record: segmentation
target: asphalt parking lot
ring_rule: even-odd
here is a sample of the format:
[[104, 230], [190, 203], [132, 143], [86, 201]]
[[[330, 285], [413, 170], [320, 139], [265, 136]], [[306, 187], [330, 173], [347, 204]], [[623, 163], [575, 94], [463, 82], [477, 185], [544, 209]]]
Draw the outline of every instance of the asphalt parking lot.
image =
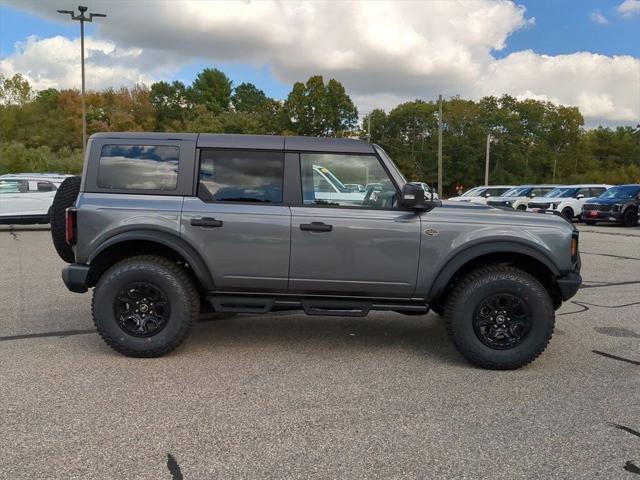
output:
[[509, 373], [481, 370], [466, 363], [447, 339], [443, 325], [434, 313], [419, 318], [379, 312], [366, 318], [308, 317], [296, 314], [237, 317], [225, 320], [200, 322], [187, 342], [172, 354], [160, 359], [129, 359], [112, 352], [93, 331], [90, 315], [90, 296], [68, 293], [60, 279], [61, 261], [54, 252], [48, 230], [41, 227], [0, 227], [0, 418], [0, 479], [72, 478], [201, 479], [214, 478], [580, 478], [631, 479], [640, 476], [640, 227], [627, 229], [611, 226], [581, 227], [584, 289], [558, 312], [555, 334], [547, 351], [530, 366]]

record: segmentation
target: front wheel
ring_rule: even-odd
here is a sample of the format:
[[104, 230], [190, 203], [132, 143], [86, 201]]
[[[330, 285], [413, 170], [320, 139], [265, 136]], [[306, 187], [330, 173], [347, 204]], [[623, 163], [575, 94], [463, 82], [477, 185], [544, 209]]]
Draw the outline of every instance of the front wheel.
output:
[[151, 255], [143, 255], [126, 259], [116, 264], [104, 273], [94, 290], [92, 308], [93, 319], [99, 333], [109, 346], [120, 353], [133, 357], [157, 357], [172, 351], [186, 338], [199, 315], [200, 300], [195, 285], [183, 267], [165, 258]]
[[503, 370], [519, 368], [533, 361], [544, 351], [553, 334], [555, 319], [555, 315], [552, 301], [547, 291], [535, 278], [518, 268], [494, 265], [481, 268], [466, 275], [454, 288], [445, 305], [445, 323], [447, 331], [460, 353], [473, 364], [485, 368]]
[[568, 221], [571, 222], [574, 217], [574, 212], [571, 207], [566, 207], [561, 211], [561, 215]]
[[623, 215], [623, 225], [626, 227], [632, 227], [638, 224], [638, 212], [632, 208], [627, 208]]

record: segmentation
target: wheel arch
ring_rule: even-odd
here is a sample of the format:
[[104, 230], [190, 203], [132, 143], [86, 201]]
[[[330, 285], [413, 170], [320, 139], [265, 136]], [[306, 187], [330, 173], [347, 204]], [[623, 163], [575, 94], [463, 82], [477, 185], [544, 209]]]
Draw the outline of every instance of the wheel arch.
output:
[[136, 230], [138, 231], [121, 233], [107, 239], [89, 255], [86, 262], [90, 267], [88, 281], [90, 286], [95, 285], [103, 273], [112, 265], [120, 260], [141, 254], [157, 254], [185, 264], [189, 272], [203, 291], [214, 291], [214, 282], [208, 267], [198, 252], [184, 240], [177, 236], [166, 232], [154, 230]]
[[535, 277], [545, 288], [549, 293], [556, 308], [562, 303], [562, 296], [555, 280], [561, 273], [550, 258], [543, 252], [536, 248], [522, 243], [512, 242], [490, 242], [469, 247], [459, 252], [445, 264], [435, 279], [427, 297], [429, 302], [437, 304], [442, 302], [456, 282], [466, 273], [479, 267], [491, 264], [506, 264], [518, 267]]

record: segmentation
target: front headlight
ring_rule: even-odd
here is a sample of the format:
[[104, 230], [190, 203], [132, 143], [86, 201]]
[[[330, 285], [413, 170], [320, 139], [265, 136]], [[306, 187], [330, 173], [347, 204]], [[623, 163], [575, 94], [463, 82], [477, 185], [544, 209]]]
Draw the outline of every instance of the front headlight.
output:
[[620, 204], [615, 204], [612, 206], [612, 210], [615, 211], [619, 211], [622, 207], [624, 205]]
[[557, 203], [551, 203], [550, 207], [554, 210], [557, 209], [559, 204]]

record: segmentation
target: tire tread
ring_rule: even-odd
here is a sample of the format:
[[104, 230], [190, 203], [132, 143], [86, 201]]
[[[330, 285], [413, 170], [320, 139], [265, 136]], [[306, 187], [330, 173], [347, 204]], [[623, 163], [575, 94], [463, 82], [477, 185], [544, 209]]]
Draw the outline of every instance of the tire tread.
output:
[[508, 370], [520, 368], [532, 362], [544, 352], [553, 334], [555, 323], [555, 314], [552, 306], [550, 313], [552, 320], [548, 325], [545, 337], [545, 342], [540, 344], [525, 360], [513, 360], [509, 362], [502, 361], [498, 362], [490, 360], [467, 349], [465, 345], [461, 343], [455, 334], [453, 328], [455, 309], [460, 300], [460, 296], [465, 292], [472, 283], [489, 274], [500, 274], [521, 276], [527, 281], [538, 285], [542, 290], [546, 292], [543, 286], [532, 276], [519, 268], [503, 265], [489, 265], [472, 271], [463, 277], [453, 288], [445, 304], [444, 315], [447, 334], [461, 354], [471, 362], [484, 368], [496, 370]]
[[139, 264], [158, 265], [170, 271], [175, 277], [180, 286], [185, 289], [189, 299], [191, 308], [188, 318], [175, 338], [162, 347], [151, 350], [140, 351], [123, 346], [105, 332], [96, 320], [95, 309], [95, 289], [91, 305], [91, 312], [94, 323], [99, 334], [106, 343], [114, 350], [126, 356], [142, 358], [158, 357], [167, 354], [179, 346], [189, 335], [199, 317], [200, 305], [200, 299], [198, 291], [191, 278], [184, 268], [172, 261], [164, 257], [155, 255], [140, 255], [125, 259], [113, 265], [101, 278], [96, 288], [100, 288], [103, 283], [109, 280], [110, 273], [117, 268], [127, 267], [127, 269], [139, 268]]

